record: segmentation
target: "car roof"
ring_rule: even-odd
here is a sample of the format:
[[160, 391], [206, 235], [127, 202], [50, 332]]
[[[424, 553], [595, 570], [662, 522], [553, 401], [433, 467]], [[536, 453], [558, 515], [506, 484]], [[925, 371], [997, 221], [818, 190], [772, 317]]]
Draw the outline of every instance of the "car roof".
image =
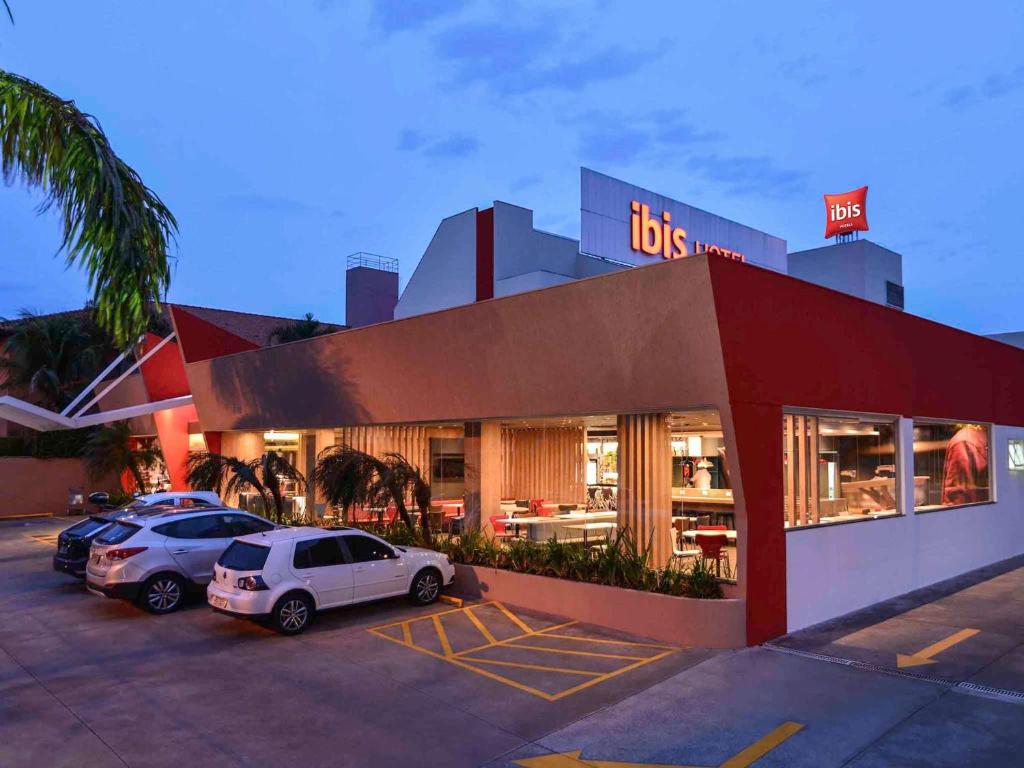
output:
[[236, 538], [237, 541], [258, 545], [265, 546], [280, 542], [288, 541], [299, 538], [308, 539], [342, 534], [346, 532], [356, 531], [356, 529], [342, 527], [326, 528], [311, 526], [300, 526], [296, 527], [285, 527], [273, 529], [265, 532], [250, 534]]
[[137, 498], [138, 501], [143, 501], [148, 505], [163, 500], [174, 498], [183, 498], [200, 499], [213, 504], [220, 504], [221, 500], [218, 494], [212, 491], [163, 491], [144, 495]]
[[181, 507], [161, 506], [144, 507], [121, 518], [117, 521], [132, 524], [153, 525], [173, 519], [180, 519], [197, 515], [228, 512], [254, 516], [245, 511], [225, 506]]

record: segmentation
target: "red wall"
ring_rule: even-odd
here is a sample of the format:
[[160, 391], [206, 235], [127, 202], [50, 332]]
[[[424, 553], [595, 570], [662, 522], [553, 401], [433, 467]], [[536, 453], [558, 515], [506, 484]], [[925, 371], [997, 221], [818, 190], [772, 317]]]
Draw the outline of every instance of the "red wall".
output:
[[181, 349], [184, 362], [190, 363], [259, 348], [256, 344], [207, 321], [177, 306], [171, 306], [171, 313]]
[[494, 208], [490, 208], [478, 211], [476, 221], [476, 300], [479, 301], [493, 298], [494, 294]]
[[1024, 397], [1013, 398], [1012, 383], [1024, 381], [1024, 351], [764, 269], [720, 258], [710, 258], [709, 263], [747, 512], [748, 642], [758, 643], [786, 632], [786, 533], [783, 527], [782, 406], [790, 406], [968, 420], [1024, 425]]

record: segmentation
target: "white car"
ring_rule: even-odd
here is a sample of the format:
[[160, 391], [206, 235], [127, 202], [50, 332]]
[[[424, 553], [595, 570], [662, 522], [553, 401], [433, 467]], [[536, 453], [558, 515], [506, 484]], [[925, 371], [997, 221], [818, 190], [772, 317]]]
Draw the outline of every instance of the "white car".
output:
[[282, 634], [293, 635], [305, 630], [316, 611], [407, 594], [416, 604], [425, 605], [437, 600], [443, 587], [452, 583], [456, 569], [446, 556], [430, 549], [394, 546], [362, 530], [345, 528], [327, 529], [299, 527], [279, 529], [237, 538], [217, 561], [214, 576], [207, 589], [208, 602], [217, 611], [240, 617], [267, 621]]
[[273, 522], [240, 510], [224, 507], [171, 508], [157, 513], [150, 507], [119, 519], [93, 541], [86, 567], [86, 580], [88, 591], [105, 596], [133, 600], [154, 614], [170, 613], [180, 607], [187, 588], [200, 589], [211, 580], [214, 564], [235, 537], [274, 529]]

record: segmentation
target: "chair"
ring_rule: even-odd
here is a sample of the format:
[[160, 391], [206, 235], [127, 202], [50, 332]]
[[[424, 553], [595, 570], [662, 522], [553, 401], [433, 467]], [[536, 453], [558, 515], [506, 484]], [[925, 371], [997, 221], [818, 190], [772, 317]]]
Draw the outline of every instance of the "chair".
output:
[[726, 576], [729, 577], [731, 573], [731, 566], [727, 549], [728, 539], [724, 531], [728, 530], [725, 525], [719, 526], [698, 526], [698, 531], [723, 531], [718, 535], [700, 535], [696, 536], [696, 542], [700, 549], [701, 554], [705, 559], [714, 560], [716, 564], [716, 575], [721, 575], [721, 564], [724, 559], [725, 564]]
[[508, 526], [504, 523], [498, 521], [504, 519], [504, 515], [490, 515], [489, 520], [494, 532], [494, 537], [500, 539], [505, 539], [514, 538], [514, 534], [508, 530]]
[[577, 510], [578, 506], [577, 504], [559, 504], [558, 507], [560, 513], [575, 511]]

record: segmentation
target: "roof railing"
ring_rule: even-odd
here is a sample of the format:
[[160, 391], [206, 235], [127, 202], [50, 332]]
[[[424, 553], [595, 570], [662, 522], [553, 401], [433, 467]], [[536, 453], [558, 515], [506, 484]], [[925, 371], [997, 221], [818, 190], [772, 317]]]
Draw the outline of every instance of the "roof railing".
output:
[[365, 267], [388, 272], [399, 273], [399, 259], [366, 252], [357, 252], [347, 256], [347, 262], [346, 269], [349, 270], [359, 267]]

